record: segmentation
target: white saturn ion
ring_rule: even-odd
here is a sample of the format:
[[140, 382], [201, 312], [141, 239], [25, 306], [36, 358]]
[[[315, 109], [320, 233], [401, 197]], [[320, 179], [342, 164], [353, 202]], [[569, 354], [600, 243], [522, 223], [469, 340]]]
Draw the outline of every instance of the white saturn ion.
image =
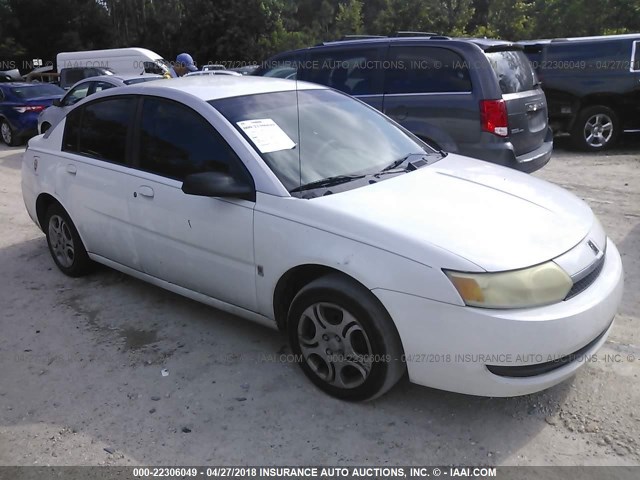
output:
[[545, 389], [573, 375], [606, 340], [623, 291], [623, 271], [619, 253], [588, 206], [564, 189], [513, 170], [433, 149], [376, 110], [344, 94], [316, 85], [277, 78], [214, 76], [152, 82], [104, 91], [78, 102], [58, 125], [30, 141], [22, 166], [22, 190], [28, 213], [45, 233], [54, 262], [67, 276], [85, 275], [95, 261], [212, 306], [286, 331], [293, 351], [305, 374], [322, 390], [337, 397], [355, 400], [374, 398], [388, 390], [407, 372], [411, 382], [440, 389], [485, 396], [516, 396]]

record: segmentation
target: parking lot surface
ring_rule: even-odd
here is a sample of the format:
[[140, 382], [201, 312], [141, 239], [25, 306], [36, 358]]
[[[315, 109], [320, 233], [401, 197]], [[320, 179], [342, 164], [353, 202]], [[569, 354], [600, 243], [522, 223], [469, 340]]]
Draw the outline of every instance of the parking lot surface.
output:
[[508, 399], [482, 398], [443, 392], [410, 384], [405, 378], [386, 396], [371, 402], [355, 404], [335, 400], [318, 391], [287, 358], [286, 340], [283, 335], [104, 268], [81, 280], [65, 277], [52, 263], [43, 233], [32, 223], [24, 209], [20, 189], [21, 148], [0, 148], [0, 465], [230, 465], [234, 464], [319, 465], [408, 465], [412, 464], [497, 465], [639, 465], [640, 457], [640, 138], [630, 138], [612, 153], [582, 154], [569, 150], [562, 138], [557, 141], [553, 159], [537, 176], [565, 187], [589, 203], [620, 250], [625, 270], [625, 295], [610, 338], [596, 359], [571, 380], [538, 394]]

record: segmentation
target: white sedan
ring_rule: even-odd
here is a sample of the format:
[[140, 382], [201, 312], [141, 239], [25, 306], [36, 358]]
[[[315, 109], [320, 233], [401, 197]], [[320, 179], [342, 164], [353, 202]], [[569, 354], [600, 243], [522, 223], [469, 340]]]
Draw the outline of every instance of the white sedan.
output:
[[83, 276], [95, 261], [191, 298], [287, 332], [292, 349], [305, 374], [324, 391], [341, 398], [356, 400], [373, 398], [389, 390], [406, 371], [411, 382], [446, 390], [484, 396], [512, 396], [535, 392], [558, 383], [574, 374], [605, 342], [622, 295], [623, 271], [619, 253], [588, 206], [569, 192], [528, 175], [477, 160], [434, 151], [403, 128], [360, 101], [321, 86], [278, 79], [216, 75], [153, 82], [98, 93], [78, 103], [56, 127], [30, 141], [22, 166], [22, 189], [27, 210], [46, 235], [53, 260], [65, 275]]

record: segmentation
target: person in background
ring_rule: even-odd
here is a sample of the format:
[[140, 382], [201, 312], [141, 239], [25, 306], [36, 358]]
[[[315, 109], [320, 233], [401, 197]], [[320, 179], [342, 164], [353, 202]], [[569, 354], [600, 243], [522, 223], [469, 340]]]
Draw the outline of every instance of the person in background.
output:
[[170, 72], [172, 77], [181, 77], [185, 75], [189, 72], [193, 72], [198, 70], [191, 55], [187, 53], [180, 53], [176, 58], [176, 60]]

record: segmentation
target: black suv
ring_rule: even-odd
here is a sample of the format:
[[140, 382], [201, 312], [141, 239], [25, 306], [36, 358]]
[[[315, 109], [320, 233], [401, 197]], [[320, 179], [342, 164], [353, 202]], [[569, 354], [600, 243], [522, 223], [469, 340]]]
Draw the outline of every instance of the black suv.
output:
[[573, 142], [578, 148], [594, 151], [602, 150], [614, 144], [623, 130], [640, 130], [640, 34], [620, 35], [543, 40], [534, 40], [521, 43], [540, 79], [548, 100], [550, 121], [554, 131], [570, 133]]
[[280, 54], [265, 62], [255, 75], [296, 78], [329, 86], [354, 96], [383, 112], [435, 148], [485, 160], [529, 172], [539, 169], [549, 161], [553, 145], [552, 133], [548, 126], [546, 98], [520, 45], [498, 40], [455, 38], [432, 36], [369, 37], [328, 42], [313, 47]]

